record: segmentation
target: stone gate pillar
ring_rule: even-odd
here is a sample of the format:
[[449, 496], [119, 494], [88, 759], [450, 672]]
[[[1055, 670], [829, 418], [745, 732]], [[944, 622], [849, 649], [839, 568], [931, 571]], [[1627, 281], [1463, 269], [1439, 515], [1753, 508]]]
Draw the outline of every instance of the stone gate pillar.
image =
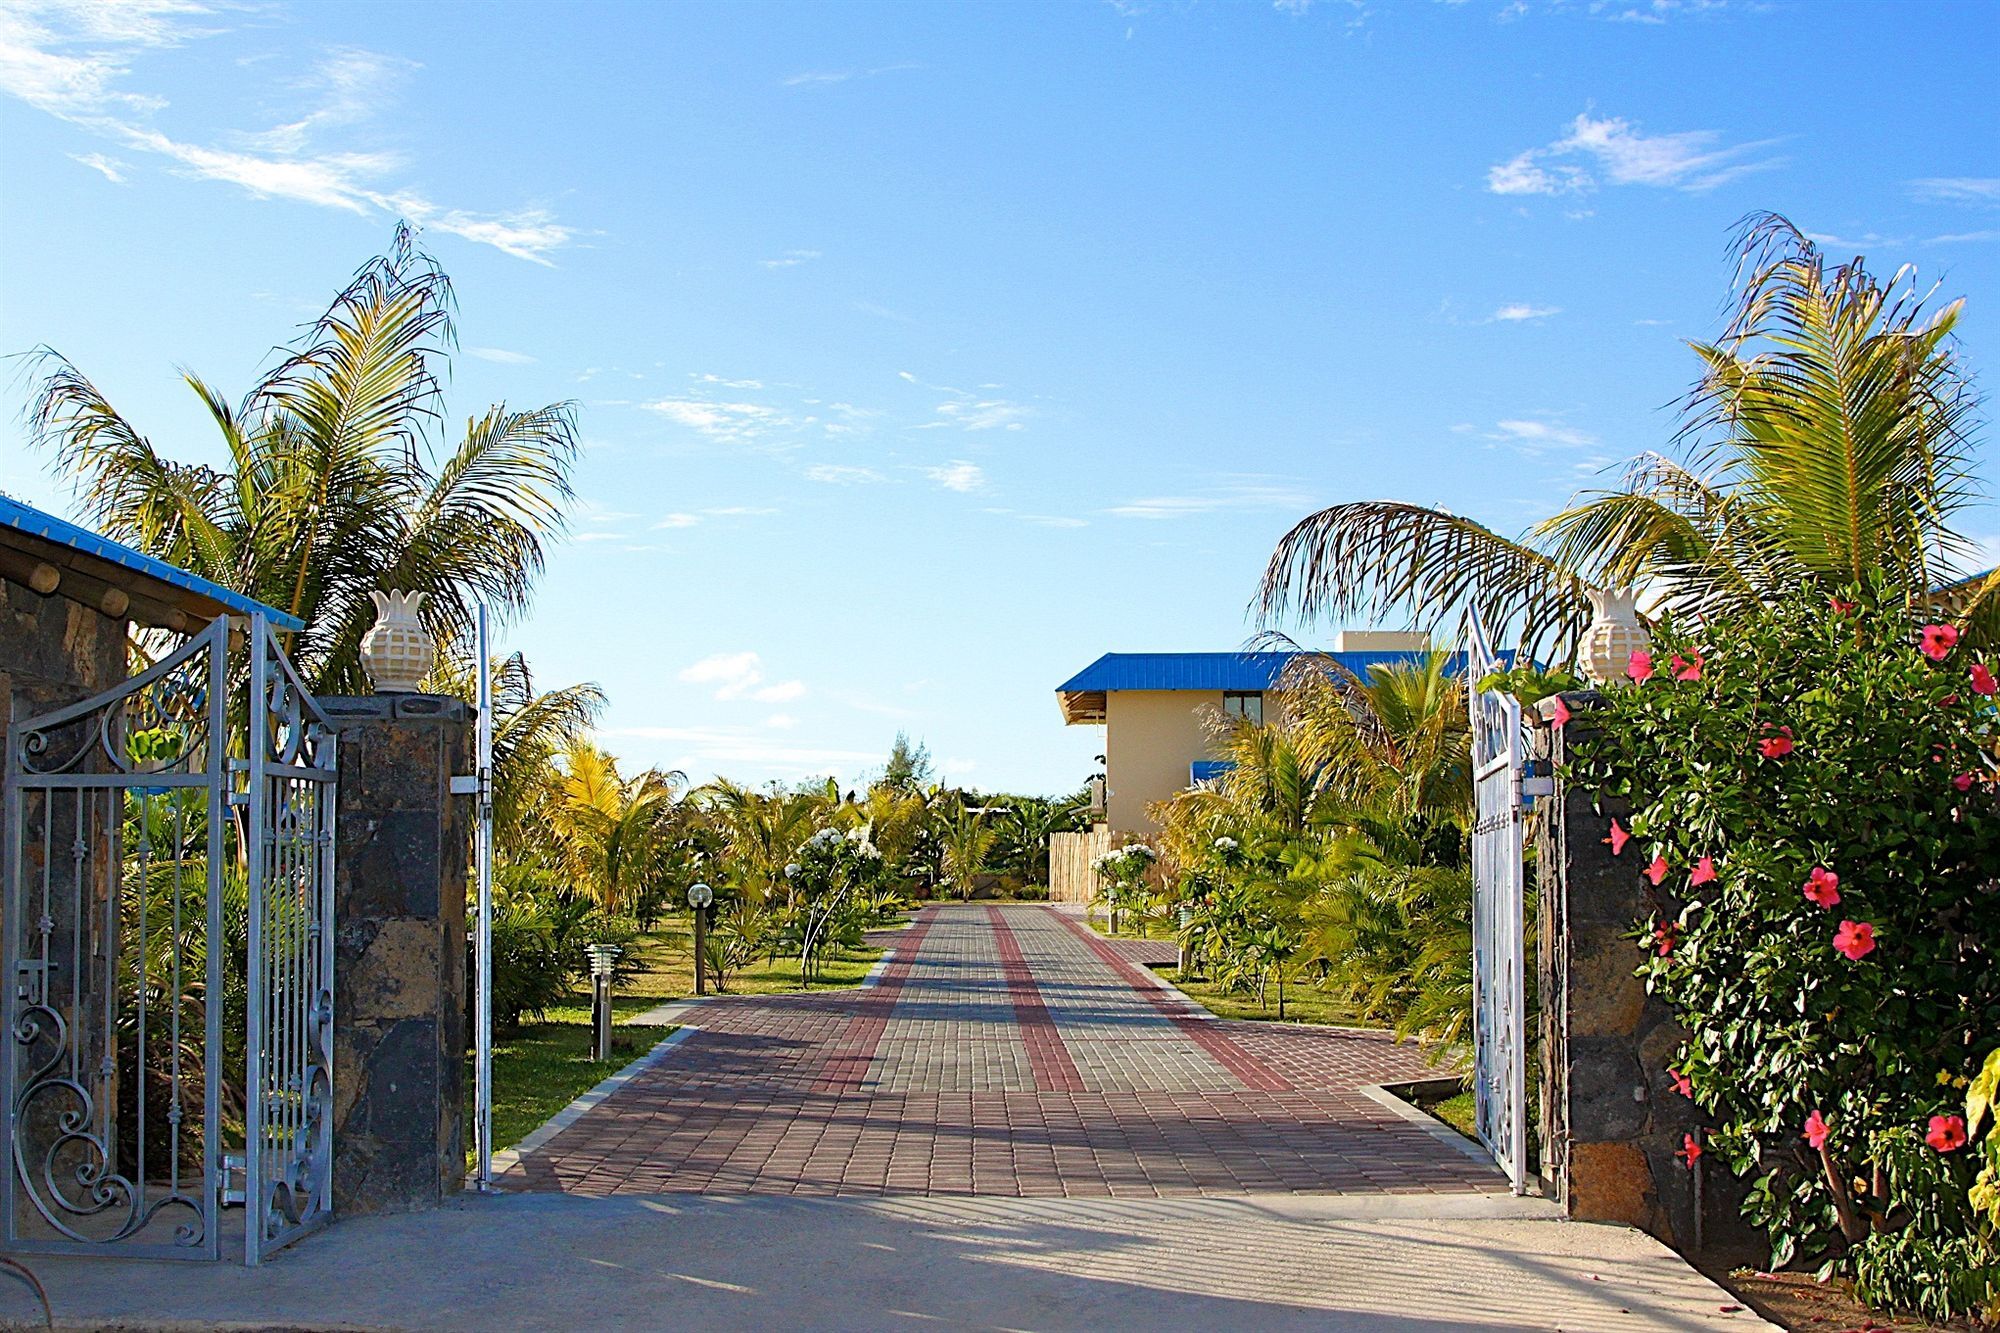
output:
[[334, 1191], [336, 1212], [351, 1215], [426, 1209], [461, 1188], [465, 1173], [463, 1092], [466, 1039], [466, 890], [472, 823], [469, 803], [451, 794], [451, 777], [471, 771], [470, 734], [474, 711], [459, 700], [418, 693], [319, 699], [339, 729], [337, 868], [335, 883], [335, 992]]
[[1703, 1161], [1692, 1171], [1676, 1154], [1703, 1122], [1695, 1105], [1676, 1091], [1669, 1069], [1684, 1032], [1665, 1003], [1649, 993], [1636, 971], [1643, 957], [1631, 932], [1654, 914], [1636, 848], [1614, 858], [1608, 843], [1609, 822], [1627, 809], [1572, 784], [1565, 773], [1570, 748], [1590, 732], [1590, 715], [1602, 697], [1592, 690], [1561, 696], [1573, 719], [1560, 731], [1549, 725], [1555, 701], [1543, 701], [1530, 743], [1555, 769], [1555, 793], [1535, 831], [1538, 907], [1541, 1103], [1537, 1126], [1544, 1188], [1573, 1219], [1631, 1224], [1688, 1252], [1726, 1237], [1734, 1246], [1751, 1235], [1736, 1211], [1742, 1193], [1734, 1176]]

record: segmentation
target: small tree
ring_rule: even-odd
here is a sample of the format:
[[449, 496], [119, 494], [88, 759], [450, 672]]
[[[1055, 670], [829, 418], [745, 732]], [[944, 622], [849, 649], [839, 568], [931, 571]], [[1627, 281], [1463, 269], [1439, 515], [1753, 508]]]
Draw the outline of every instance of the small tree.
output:
[[1157, 859], [1157, 854], [1147, 844], [1135, 843], [1099, 855], [1091, 862], [1099, 880], [1099, 900], [1107, 906], [1111, 933], [1118, 934], [1120, 911], [1143, 910], [1146, 874]]
[[820, 979], [822, 952], [835, 937], [843, 919], [866, 907], [860, 892], [879, 872], [883, 861], [863, 825], [844, 835], [836, 829], [821, 829], [798, 848], [794, 861], [786, 865], [784, 872], [791, 896], [787, 910], [786, 935], [797, 948], [804, 985]]

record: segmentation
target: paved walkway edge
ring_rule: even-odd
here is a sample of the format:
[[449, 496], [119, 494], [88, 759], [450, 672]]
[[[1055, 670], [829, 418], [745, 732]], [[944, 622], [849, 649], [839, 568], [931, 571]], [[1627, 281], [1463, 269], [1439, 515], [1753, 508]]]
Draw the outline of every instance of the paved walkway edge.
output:
[[1498, 1170], [1497, 1165], [1481, 1144], [1467, 1137], [1422, 1109], [1397, 1095], [1384, 1085], [1363, 1085], [1357, 1090], [1404, 1120], [1421, 1129], [1432, 1137], [1486, 1166]]
[[492, 1155], [492, 1171], [496, 1176], [516, 1167], [522, 1155], [535, 1151], [566, 1129], [587, 1112], [638, 1076], [644, 1070], [665, 1057], [671, 1049], [699, 1030], [690, 1024], [678, 1028], [626, 1066], [574, 1100], [515, 1145]]

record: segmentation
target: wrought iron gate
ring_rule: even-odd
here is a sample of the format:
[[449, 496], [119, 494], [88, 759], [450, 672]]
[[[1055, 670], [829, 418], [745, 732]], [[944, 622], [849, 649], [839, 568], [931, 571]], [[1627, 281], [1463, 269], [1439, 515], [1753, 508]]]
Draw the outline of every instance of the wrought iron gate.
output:
[[250, 1264], [324, 1222], [331, 1215], [332, 917], [334, 734], [260, 616], [248, 623], [247, 663], [232, 664], [226, 616], [135, 677], [87, 701], [12, 724], [5, 753], [0, 949], [0, 1105], [4, 1105], [7, 1165], [0, 1172], [0, 1214], [7, 1250], [216, 1259], [223, 1253], [224, 1203], [244, 1204], [244, 1257]]
[[1525, 885], [1524, 881], [1525, 801], [1522, 784], [1525, 751], [1519, 703], [1510, 693], [1476, 689], [1481, 678], [1503, 666], [1476, 611], [1468, 614], [1467, 676], [1475, 783], [1473, 954], [1475, 1112], [1478, 1137], [1508, 1176], [1516, 1195], [1526, 1190], [1525, 1004]]

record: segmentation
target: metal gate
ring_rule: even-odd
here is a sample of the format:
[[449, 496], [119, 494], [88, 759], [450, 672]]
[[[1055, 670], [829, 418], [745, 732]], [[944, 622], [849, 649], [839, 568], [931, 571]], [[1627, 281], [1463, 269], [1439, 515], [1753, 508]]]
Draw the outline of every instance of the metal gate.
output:
[[1475, 817], [1472, 846], [1475, 893], [1473, 915], [1474, 1088], [1477, 1135], [1509, 1178], [1516, 1195], [1526, 1190], [1524, 845], [1526, 803], [1522, 785], [1525, 751], [1519, 702], [1505, 691], [1479, 691], [1477, 682], [1503, 666], [1475, 609], [1468, 614], [1467, 684], [1470, 707], [1475, 788]]
[[231, 663], [230, 621], [223, 616], [144, 672], [87, 701], [12, 724], [4, 762], [4, 919], [0, 919], [0, 1105], [5, 1105], [6, 1167], [0, 1171], [0, 1214], [9, 1251], [219, 1259], [226, 1220], [244, 1219], [243, 1255], [250, 1264], [324, 1222], [331, 1213], [333, 728], [299, 681], [262, 616], [250, 619], [242, 657]]

